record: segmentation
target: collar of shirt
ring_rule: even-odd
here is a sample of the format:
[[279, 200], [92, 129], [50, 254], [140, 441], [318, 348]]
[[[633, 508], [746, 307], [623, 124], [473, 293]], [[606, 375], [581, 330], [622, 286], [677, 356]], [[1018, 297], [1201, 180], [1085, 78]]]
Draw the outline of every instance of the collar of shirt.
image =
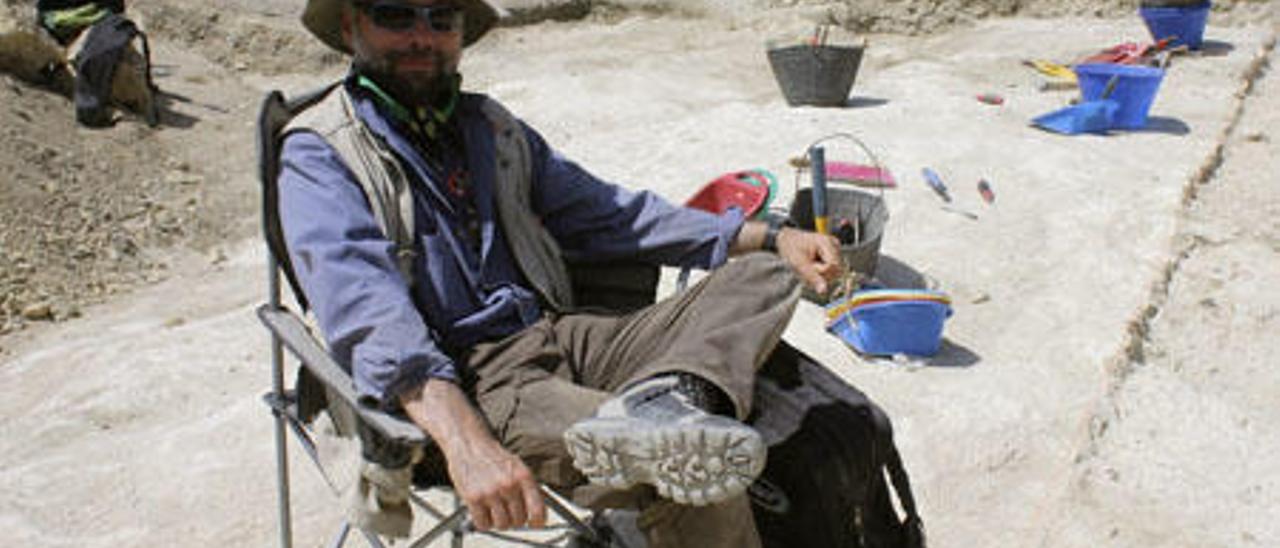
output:
[[443, 129], [452, 117], [459, 102], [462, 75], [455, 75], [446, 97], [440, 101], [440, 106], [425, 104], [407, 106], [398, 101], [371, 79], [364, 75], [356, 74], [355, 79], [356, 87], [368, 91], [375, 101], [389, 113], [393, 118], [426, 142], [436, 141], [442, 134]]

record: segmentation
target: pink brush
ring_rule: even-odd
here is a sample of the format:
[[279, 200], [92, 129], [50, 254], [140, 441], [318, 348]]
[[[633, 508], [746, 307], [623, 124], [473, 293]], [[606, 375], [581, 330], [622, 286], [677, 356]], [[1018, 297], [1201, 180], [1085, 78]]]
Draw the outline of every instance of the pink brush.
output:
[[896, 188], [896, 181], [888, 170], [871, 166], [843, 162], [827, 161], [826, 166], [827, 179], [835, 181], [840, 181], [859, 186], [875, 188]]

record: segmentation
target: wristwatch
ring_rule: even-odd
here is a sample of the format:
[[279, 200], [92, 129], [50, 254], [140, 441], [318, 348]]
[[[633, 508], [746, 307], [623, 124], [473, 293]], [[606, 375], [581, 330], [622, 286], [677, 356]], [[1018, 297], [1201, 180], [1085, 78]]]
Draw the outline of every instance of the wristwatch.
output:
[[766, 218], [767, 227], [761, 246], [763, 250], [776, 253], [777, 251], [777, 237], [783, 228], [788, 227], [795, 226], [795, 223], [787, 216], [772, 214]]

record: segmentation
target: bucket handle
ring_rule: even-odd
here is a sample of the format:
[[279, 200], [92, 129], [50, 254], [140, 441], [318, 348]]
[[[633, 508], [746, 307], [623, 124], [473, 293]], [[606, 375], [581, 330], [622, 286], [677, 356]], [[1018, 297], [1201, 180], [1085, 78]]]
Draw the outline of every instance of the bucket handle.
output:
[[[885, 171], [883, 165], [878, 158], [862, 140], [850, 133], [844, 132], [837, 132], [822, 137], [810, 144], [805, 150], [805, 156], [792, 159], [791, 163], [796, 169], [796, 174], [793, 180], [793, 195], [798, 193], [801, 187], [800, 180], [802, 171], [812, 168], [807, 161], [809, 151], [826, 142], [838, 139], [846, 139], [855, 144], [869, 159], [878, 172], [882, 173]], [[838, 180], [834, 181], [828, 180], [829, 184], [833, 182], [841, 183], [858, 188], [864, 188], [853, 183]], [[876, 190], [880, 197], [884, 198], [884, 186], [880, 185]]]
[[[845, 132], [836, 132], [822, 137], [810, 144], [805, 150], [804, 158], [808, 158], [808, 152], [825, 142], [841, 139], [849, 141], [858, 147], [869, 159], [879, 173], [885, 173], [883, 165], [875, 154], [861, 139], [851, 133]], [[863, 275], [847, 267], [845, 271], [835, 282], [831, 294], [833, 298], [846, 298], [859, 288], [864, 280]], [[792, 163], [797, 169], [793, 183], [793, 196], [799, 194], [801, 173], [806, 169], [812, 169], [809, 165], [799, 164], [794, 159]], [[880, 185], [877, 191], [881, 207], [885, 207], [884, 202], [884, 186]], [[837, 181], [859, 189], [857, 184], [843, 181]]]
[[1100, 100], [1108, 100], [1114, 92], [1118, 84], [1120, 76], [1119, 74], [1114, 74], [1107, 82], [1101, 95]]

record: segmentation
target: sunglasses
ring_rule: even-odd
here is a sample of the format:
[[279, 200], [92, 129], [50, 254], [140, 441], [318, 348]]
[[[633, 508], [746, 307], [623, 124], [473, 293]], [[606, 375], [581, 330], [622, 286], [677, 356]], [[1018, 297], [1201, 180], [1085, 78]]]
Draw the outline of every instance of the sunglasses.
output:
[[456, 6], [446, 5], [420, 6], [387, 0], [371, 2], [354, 2], [356, 7], [367, 14], [375, 25], [386, 30], [401, 32], [413, 29], [417, 21], [421, 20], [432, 32], [449, 33], [461, 30], [463, 25], [463, 11]]

